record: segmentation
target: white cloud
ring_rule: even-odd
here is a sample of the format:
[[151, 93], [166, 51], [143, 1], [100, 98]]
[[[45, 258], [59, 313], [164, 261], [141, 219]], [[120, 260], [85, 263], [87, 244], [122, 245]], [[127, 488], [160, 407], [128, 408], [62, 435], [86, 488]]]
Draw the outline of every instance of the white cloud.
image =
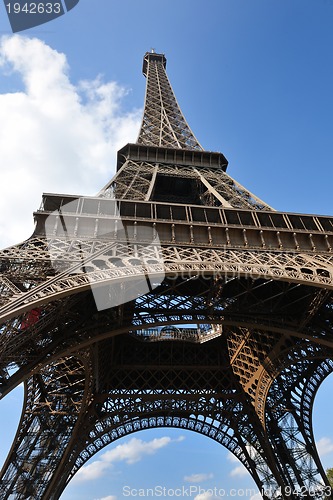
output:
[[262, 500], [262, 495], [259, 493], [258, 493], [253, 496], [251, 496], [250, 500]]
[[188, 476], [184, 476], [184, 481], [195, 483], [203, 482], [213, 478], [213, 474], [211, 473], [198, 473]]
[[247, 469], [241, 464], [232, 469], [229, 474], [232, 477], [242, 477], [247, 475], [248, 473]]
[[116, 500], [117, 497], [112, 495], [111, 495], [98, 499], [93, 499], [96, 500]]
[[141, 440], [142, 439], [133, 438], [126, 443], [117, 446], [113, 449], [104, 453], [103, 459], [109, 463], [112, 463], [118, 461], [124, 461], [128, 464], [132, 464], [139, 461], [146, 455], [151, 455], [157, 453], [155, 452], [167, 445], [172, 441], [170, 437], [164, 437], [160, 438], [156, 438], [151, 441], [146, 442]]
[[65, 55], [56, 51], [38, 39], [15, 35], [0, 38], [0, 73], [3, 80], [12, 76], [18, 77], [22, 90], [9, 93], [0, 93], [0, 179], [0, 212], [2, 216], [0, 222], [1, 247], [18, 242], [31, 235], [33, 228], [32, 212], [39, 208], [42, 192], [52, 192], [94, 195], [113, 175], [117, 150], [129, 142], [136, 142], [142, 111], [123, 112], [121, 106], [126, 90], [115, 82], [105, 82], [98, 76], [92, 81], [86, 81], [73, 84], [69, 77], [69, 66]]
[[316, 444], [317, 445], [317, 449], [320, 457], [330, 454], [332, 451], [333, 453], [333, 442], [330, 438], [326, 437], [324, 437], [318, 440]]
[[94, 461], [83, 467], [79, 470], [73, 479], [73, 481], [80, 482], [97, 479], [105, 475], [115, 462], [120, 462], [122, 461], [130, 465], [142, 460], [145, 456], [154, 454], [159, 450], [174, 442], [179, 442], [184, 439], [183, 435], [176, 439], [165, 436], [166, 437], [156, 438], [150, 441], [142, 441], [141, 439], [133, 438], [127, 442], [116, 447], [102, 454], [99, 459]]
[[194, 499], [195, 500], [221, 500], [221, 497], [217, 497], [213, 495], [213, 494], [208, 491], [207, 492], [201, 493], [195, 496]]
[[104, 476], [104, 475], [111, 465], [111, 464], [105, 461], [101, 460], [96, 460], [81, 468], [73, 478], [73, 482], [80, 482], [94, 480]]
[[239, 460], [233, 453], [229, 452], [227, 456], [227, 460], [233, 463], [239, 463]]
[[247, 475], [248, 473], [247, 469], [245, 467], [239, 460], [235, 455], [230, 452], [227, 456], [228, 461], [232, 463], [237, 463], [238, 465], [232, 469], [228, 474], [232, 477], [242, 477]]

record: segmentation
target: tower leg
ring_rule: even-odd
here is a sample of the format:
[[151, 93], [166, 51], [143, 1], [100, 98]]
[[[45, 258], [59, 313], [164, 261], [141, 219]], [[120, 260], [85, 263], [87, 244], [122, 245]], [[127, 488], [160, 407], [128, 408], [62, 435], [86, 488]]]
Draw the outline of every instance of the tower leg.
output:
[[285, 485], [281, 493], [283, 498], [313, 498], [322, 499], [331, 498], [331, 489], [316, 448], [312, 425], [312, 412], [314, 399], [317, 389], [326, 376], [333, 371], [333, 362], [305, 359], [283, 370], [281, 374], [275, 379], [268, 394], [266, 410], [266, 418], [269, 441], [275, 457], [277, 466], [283, 476]]
[[45, 493], [57, 469], [65, 458], [65, 451], [75, 432], [78, 418], [83, 409], [89, 389], [89, 372], [86, 357], [84, 356], [64, 358], [48, 366], [39, 373], [29, 378], [25, 384], [25, 391], [24, 406], [18, 430], [13, 444], [2, 471], [0, 500], [5, 500], [15, 495], [16, 500], [30, 499], [36, 500], [46, 498]]

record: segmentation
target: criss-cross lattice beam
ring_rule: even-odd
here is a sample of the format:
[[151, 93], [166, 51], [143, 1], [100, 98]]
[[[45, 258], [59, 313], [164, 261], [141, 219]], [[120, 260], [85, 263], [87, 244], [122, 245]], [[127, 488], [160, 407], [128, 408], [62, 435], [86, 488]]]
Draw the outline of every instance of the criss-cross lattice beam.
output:
[[[302, 408], [298, 405], [297, 392], [307, 393], [308, 403], [312, 406], [314, 394], [311, 379], [319, 383], [332, 369], [332, 365], [315, 359], [311, 360], [304, 358], [301, 362], [300, 351], [306, 349], [295, 345], [295, 351], [289, 353], [289, 361], [293, 367], [293, 372], [283, 370], [277, 377], [277, 382], [271, 391], [268, 408], [269, 413], [280, 412], [275, 420], [281, 421], [281, 425], [273, 431], [270, 424], [265, 432], [260, 426], [251, 403], [226, 365], [226, 358], [220, 360], [221, 365], [206, 365], [205, 353], [201, 351], [198, 359], [195, 348], [184, 353], [186, 362], [176, 355], [171, 367], [166, 364], [170, 351], [165, 343], [154, 352], [164, 352], [159, 361], [146, 349], [139, 349], [139, 353], [131, 348], [126, 348], [126, 341], [118, 350], [103, 344], [101, 350], [108, 363], [99, 358], [99, 388], [80, 425], [82, 429], [80, 440], [73, 442], [73, 447], [68, 460], [61, 469], [62, 489], [76, 472], [98, 451], [119, 438], [143, 429], [169, 426], [191, 430], [207, 436], [222, 444], [239, 458], [252, 475], [265, 498], [286, 498], [283, 488], [303, 492], [305, 487], [315, 499], [323, 499], [323, 490], [320, 475], [325, 476], [314, 452], [315, 448], [311, 429], [311, 439], [307, 438], [305, 444], [302, 424], [290, 414], [290, 399], [286, 404], [287, 385], [293, 395], [293, 403], [298, 413]], [[110, 348], [118, 354], [110, 365]], [[209, 354], [209, 358], [219, 351], [217, 344]], [[225, 356], [222, 339], [219, 356]], [[304, 381], [302, 373], [309, 374], [309, 380]], [[320, 357], [326, 354], [319, 350], [316, 354]], [[288, 407], [288, 416], [283, 415]], [[295, 500], [294, 494], [288, 497]], [[141, 359], [144, 353], [144, 365]], [[285, 463], [286, 456], [290, 462]], [[317, 373], [317, 365], [321, 371]], [[176, 386], [172, 387], [177, 378]]]
[[[201, 167], [199, 162], [197, 167], [182, 165], [180, 161], [174, 164], [170, 163], [160, 163], [134, 160], [127, 157], [125, 162], [111, 180], [99, 193], [99, 197], [136, 200], [144, 201], [150, 200], [156, 183], [156, 176], [161, 175], [171, 178], [177, 179], [184, 179], [193, 186], [195, 186], [200, 195], [201, 203], [206, 206], [217, 206], [260, 210], [273, 210], [270, 206], [248, 190], [226, 173], [224, 167], [212, 169]], [[169, 201], [173, 201], [171, 195], [168, 194]], [[178, 200], [174, 193], [174, 198]]]
[[201, 146], [188, 125], [180, 109], [165, 71], [166, 59], [164, 55], [152, 52], [145, 55], [143, 70], [147, 80], [144, 114], [141, 128], [137, 142], [140, 144], [197, 150], [202, 150]]
[[311, 498], [331, 498], [329, 484], [319, 458], [315, 443], [312, 425], [312, 410], [315, 394], [320, 384], [333, 370], [332, 354], [328, 353], [323, 355], [328, 358], [324, 361], [316, 359], [311, 359], [311, 347], [304, 345], [294, 359], [290, 352], [288, 357], [284, 356], [284, 361], [289, 363], [274, 380], [270, 388], [266, 402], [266, 421], [270, 442], [274, 452], [278, 466], [284, 478], [285, 486], [283, 490], [287, 493], [292, 491], [291, 498], [296, 498], [307, 495]]
[[[106, 376], [100, 371], [96, 380], [100, 387], [104, 380], [111, 382], [95, 392], [95, 404], [80, 421], [80, 443], [71, 440], [74, 447], [77, 443], [79, 448], [67, 450], [71, 454], [70, 462], [62, 463], [56, 474], [65, 479], [76, 471], [91, 456], [99, 449], [118, 437], [143, 428], [165, 425], [177, 426], [203, 433], [226, 446], [240, 458], [256, 480], [258, 485], [265, 485], [265, 489], [277, 493], [283, 482], [276, 482], [274, 477], [280, 477], [276, 470], [272, 473], [274, 461], [264, 446], [257, 413], [254, 408], [251, 395], [243, 393], [241, 401], [235, 394], [232, 376], [225, 371], [227, 354], [224, 344], [220, 346], [220, 352], [224, 357], [220, 367], [211, 365], [212, 354], [216, 352], [215, 348], [204, 357], [203, 345], [192, 345], [182, 351], [188, 361], [188, 357], [193, 350], [193, 357], [188, 370], [183, 359], [177, 361], [182, 372], [175, 368], [175, 362], [167, 363], [169, 357], [166, 343], [160, 342], [159, 357], [140, 341], [136, 350], [130, 348], [123, 352], [119, 348], [113, 351], [118, 354], [118, 361], [103, 363], [97, 365], [105, 366]], [[275, 334], [244, 330], [233, 337], [233, 329], [227, 329], [222, 336], [228, 339], [231, 367], [237, 379], [237, 391], [244, 392], [243, 376], [251, 377], [253, 371], [245, 354], [250, 350], [250, 356], [264, 359], [270, 356], [275, 343], [280, 354], [282, 349]], [[150, 297], [151, 307], [156, 315], [161, 308], [171, 315], [170, 304], [190, 315], [192, 309], [198, 310], [203, 320], [212, 305], [215, 295], [201, 295], [199, 283], [196, 290], [184, 280], [181, 286], [164, 290], [160, 295], [161, 305], [154, 305]], [[244, 286], [233, 290], [232, 296], [236, 298], [240, 306], [245, 300], [244, 307], [265, 310], [269, 290], [276, 303], [276, 307], [282, 312], [289, 305], [291, 297], [279, 305], [279, 287], [283, 291], [284, 285], [277, 283], [271, 290], [269, 282], [264, 286], [269, 288], [263, 294], [259, 293], [262, 283], [252, 284], [244, 282]], [[327, 357], [320, 347], [311, 349], [309, 343], [302, 343], [297, 351], [289, 349], [275, 362], [273, 377], [278, 375], [278, 371], [284, 362], [292, 361], [296, 363], [310, 357]], [[137, 304], [137, 311], [145, 312], [145, 305], [143, 297]], [[204, 417], [198, 420], [187, 419], [190, 412]], [[165, 390], [171, 380], [175, 383], [171, 392]], [[207, 382], [214, 392], [210, 393], [203, 388]], [[224, 397], [218, 386], [222, 380], [224, 384]], [[161, 360], [162, 366], [156, 368], [157, 359]], [[215, 305], [221, 307], [221, 296]], [[107, 354], [107, 350], [101, 344], [101, 351]], [[90, 444], [87, 449], [81, 447], [86, 442]], [[166, 414], [176, 417], [168, 421]], [[52, 492], [56, 499], [60, 490]], [[292, 294], [300, 287], [290, 288]], [[143, 401], [138, 403], [139, 391]], [[193, 393], [192, 384], [198, 384]], [[131, 418], [125, 417], [131, 409]], [[156, 389], [160, 383], [162, 392]], [[171, 351], [176, 353], [176, 344]], [[118, 362], [124, 358], [124, 365]], [[83, 432], [83, 424], [88, 425]], [[186, 297], [185, 291], [192, 294]], [[91, 428], [89, 422], [95, 422]], [[70, 345], [73, 340], [67, 339]], [[72, 469], [67, 469], [71, 463]]]
[[[69, 480], [97, 451], [118, 438], [141, 429], [163, 426], [189, 429], [215, 439], [237, 456], [249, 471], [265, 499], [296, 500], [295, 488], [311, 497], [324, 499], [319, 486], [326, 481], [314, 444], [311, 416], [316, 389], [332, 368], [333, 350], [333, 218], [277, 212], [226, 174], [227, 160], [222, 154], [204, 151], [191, 131], [177, 103], [165, 71], [166, 57], [153, 52], [145, 54], [143, 70], [148, 82], [142, 125], [137, 144], [129, 144], [118, 152], [117, 174], [95, 198], [45, 194], [41, 209], [35, 213], [36, 229], [31, 239], [0, 252], [0, 389], [2, 398], [23, 381], [26, 387], [26, 399], [18, 432], [2, 473], [0, 498], [57, 500]], [[97, 307], [96, 296], [103, 297], [103, 307]], [[204, 331], [205, 342], [199, 342]]]
[[20, 425], [11, 451], [4, 466], [1, 482], [0, 499], [6, 500], [15, 495], [15, 499], [19, 500], [43, 498], [52, 478], [64, 457], [67, 446], [72, 438], [77, 420], [88, 398], [88, 394], [91, 389], [91, 384], [88, 376], [89, 370], [89, 360], [84, 352], [81, 357], [70, 357], [54, 362], [26, 381], [25, 386], [25, 400]]
[[[318, 255], [312, 256], [304, 254], [285, 252], [256, 251], [245, 249], [217, 249], [165, 246], [162, 250], [164, 262], [159, 262], [156, 257], [157, 251], [154, 244], [147, 248], [143, 245], [136, 245], [137, 257], [141, 258], [142, 262], [132, 264], [133, 255], [128, 255], [128, 247], [126, 243], [116, 245], [113, 241], [102, 244], [100, 250], [87, 258], [86, 272], [82, 274], [82, 266], [86, 261], [79, 261], [70, 269], [56, 275], [29, 289], [13, 295], [0, 309], [0, 317], [4, 321], [49, 301], [89, 289], [95, 285], [109, 284], [128, 281], [131, 287], [136, 280], [147, 274], [151, 280], [159, 276], [177, 274], [181, 276], [212, 275], [223, 275], [231, 278], [238, 277], [269, 278], [312, 285], [328, 289], [333, 288], [331, 259]], [[73, 260], [80, 257], [79, 253], [70, 252]], [[114, 249], [114, 255], [110, 257], [110, 249]], [[115, 257], [119, 258], [115, 264]]]

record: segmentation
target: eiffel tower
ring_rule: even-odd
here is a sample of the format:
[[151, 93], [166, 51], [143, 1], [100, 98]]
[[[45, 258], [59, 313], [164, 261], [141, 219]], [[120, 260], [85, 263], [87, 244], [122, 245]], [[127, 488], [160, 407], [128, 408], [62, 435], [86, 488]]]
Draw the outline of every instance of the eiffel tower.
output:
[[189, 127], [179, 107], [166, 73], [166, 57], [151, 51], [144, 56], [143, 69], [147, 85], [143, 118], [137, 144], [128, 144], [118, 152], [116, 176], [94, 197], [44, 194], [41, 207], [35, 214], [36, 228], [30, 239], [0, 252], [1, 291], [0, 380], [2, 398], [22, 382], [25, 388], [24, 406], [19, 427], [1, 474], [1, 499], [58, 499], [77, 471], [102, 448], [131, 433], [150, 428], [169, 427], [192, 430], [221, 443], [244, 464], [265, 499], [331, 498], [328, 482], [315, 445], [312, 424], [312, 412], [315, 395], [322, 381], [333, 371], [333, 312], [331, 291], [333, 287], [333, 217], [277, 212], [225, 173], [228, 162], [223, 154], [204, 150]]

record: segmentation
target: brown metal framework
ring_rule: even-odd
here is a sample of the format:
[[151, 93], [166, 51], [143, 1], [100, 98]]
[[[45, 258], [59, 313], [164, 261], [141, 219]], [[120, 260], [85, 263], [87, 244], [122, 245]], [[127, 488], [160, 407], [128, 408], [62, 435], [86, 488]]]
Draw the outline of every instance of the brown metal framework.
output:
[[[328, 498], [328, 482], [316, 449], [312, 427], [312, 409], [317, 388], [333, 370], [333, 250], [333, 218], [277, 212], [226, 174], [227, 161], [223, 154], [204, 151], [184, 119], [167, 77], [165, 55], [147, 52], [143, 68], [147, 81], [144, 115], [137, 143], [125, 146], [118, 154], [117, 173], [95, 198], [45, 194], [40, 208], [35, 214], [36, 230], [30, 239], [0, 252], [0, 381], [2, 398], [23, 381], [25, 385], [24, 407], [17, 434], [1, 474], [1, 499], [57, 499], [77, 470], [101, 449], [118, 438], [145, 428], [172, 427], [189, 429], [217, 440], [240, 459], [252, 476], [265, 499]], [[132, 301], [97, 310], [91, 286], [107, 301], [113, 294], [132, 293]], [[138, 288], [142, 275], [149, 277], [147, 290], [143, 295]]]

